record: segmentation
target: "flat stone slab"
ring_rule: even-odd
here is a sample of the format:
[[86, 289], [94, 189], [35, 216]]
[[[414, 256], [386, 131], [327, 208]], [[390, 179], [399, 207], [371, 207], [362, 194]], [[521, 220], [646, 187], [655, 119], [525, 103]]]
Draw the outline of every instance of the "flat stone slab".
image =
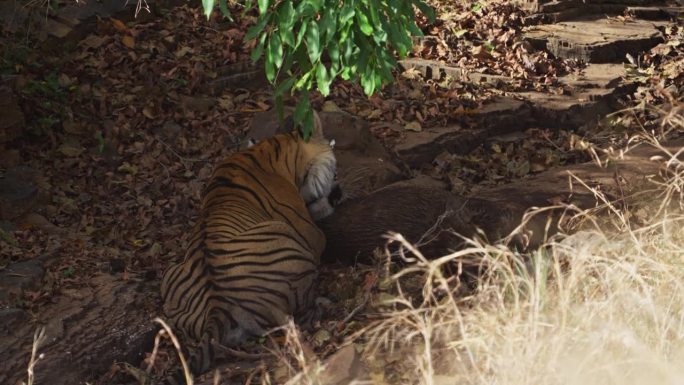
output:
[[[567, 92], [560, 94], [533, 91], [521, 92], [511, 92], [505, 97], [500, 97], [478, 110], [464, 117], [463, 122], [468, 123], [474, 128], [466, 129], [464, 125], [456, 125], [426, 129], [420, 132], [407, 132], [405, 140], [394, 147], [398, 157], [410, 167], [415, 168], [430, 161], [441, 152], [464, 154], [469, 152], [489, 137], [504, 134], [531, 127], [542, 127], [575, 129], [594, 121], [614, 111], [614, 104], [618, 98], [635, 90], [636, 84], [625, 82], [625, 70], [621, 64], [590, 64], [580, 72], [567, 75], [558, 79]], [[463, 70], [433, 61], [418, 59], [409, 63], [429, 78], [439, 79], [452, 71], [456, 74], [465, 72]], [[499, 77], [498, 81], [506, 81], [506, 77]], [[471, 77], [477, 78], [477, 73]]]
[[580, 60], [589, 63], [616, 63], [625, 62], [625, 55], [630, 54], [635, 57], [641, 52], [646, 51], [663, 41], [660, 31], [656, 27], [665, 23], [640, 20], [621, 22], [608, 19], [571, 21], [547, 25], [529, 27], [524, 30], [525, 38], [539, 49], [546, 49], [559, 58]]
[[467, 129], [459, 125], [453, 125], [445, 127], [437, 127], [425, 129], [419, 132], [407, 132], [405, 140], [395, 146], [396, 155], [411, 168], [417, 168], [421, 165], [430, 162], [439, 154], [445, 151], [452, 153], [468, 153], [478, 146], [489, 136], [505, 133], [522, 129], [534, 123], [532, 119], [532, 109], [528, 103], [508, 97], [499, 97], [479, 110], [469, 115], [464, 119], [476, 122], [475, 126], [483, 128]]
[[[135, 365], [143, 359], [145, 353], [152, 350], [154, 335], [154, 326], [151, 321], [158, 312], [158, 285], [134, 279], [124, 280], [108, 274], [101, 274], [93, 277], [82, 287], [75, 289], [64, 289], [53, 301], [42, 306], [39, 312], [29, 317], [18, 310], [0, 312], [0, 321], [6, 321], [0, 331], [0, 360], [3, 364], [0, 370], [0, 384], [16, 384], [25, 379], [27, 364], [30, 358], [34, 331], [42, 324], [45, 328], [46, 340], [38, 351], [45, 356], [35, 367], [35, 384], [72, 385], [86, 383], [115, 383], [110, 380], [104, 382], [92, 381], [110, 370], [114, 363], [124, 361]], [[3, 330], [12, 330], [8, 334]]]
[[541, 127], [552, 127], [570, 129], [576, 129], [592, 122], [620, 108], [616, 103], [619, 98], [635, 91], [638, 84], [625, 81], [625, 70], [622, 64], [590, 64], [581, 73], [569, 75], [563, 78], [563, 82], [568, 88], [568, 93], [560, 94], [532, 91], [515, 93], [516, 96], [521, 98], [532, 105], [534, 121]]

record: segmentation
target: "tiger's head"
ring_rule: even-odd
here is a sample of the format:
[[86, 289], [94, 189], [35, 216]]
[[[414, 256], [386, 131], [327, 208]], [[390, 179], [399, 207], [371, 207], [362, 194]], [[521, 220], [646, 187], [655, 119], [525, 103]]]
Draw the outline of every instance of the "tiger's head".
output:
[[252, 142], [247, 146], [252, 150], [259, 151], [259, 147], [268, 143], [271, 150], [275, 152], [276, 157], [283, 155], [287, 157], [278, 163], [281, 165], [279, 173], [290, 174], [314, 221], [319, 220], [333, 213], [333, 207], [328, 198], [335, 187], [336, 167], [336, 159], [333, 151], [334, 145], [334, 140], [325, 139], [321, 120], [318, 114], [313, 110], [314, 129], [308, 141], [304, 139], [302, 128], [295, 128], [292, 116], [288, 117], [277, 132], [287, 132], [287, 134], [279, 134], [267, 140], [257, 143]]

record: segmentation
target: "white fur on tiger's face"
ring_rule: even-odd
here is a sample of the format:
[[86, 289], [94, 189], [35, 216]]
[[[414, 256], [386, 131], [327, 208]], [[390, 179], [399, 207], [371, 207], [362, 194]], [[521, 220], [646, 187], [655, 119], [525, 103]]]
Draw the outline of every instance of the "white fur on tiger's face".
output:
[[[195, 375], [208, 370], [215, 354], [215, 343], [234, 345], [251, 335], [258, 336], [270, 328], [283, 325], [291, 315], [301, 324], [310, 320], [313, 314], [314, 288], [319, 260], [325, 246], [325, 236], [314, 222], [315, 218], [331, 214], [332, 207], [324, 207], [334, 183], [336, 162], [331, 146], [322, 136], [320, 122], [316, 115], [317, 128], [308, 143], [297, 133], [277, 135], [231, 156], [216, 167], [205, 190], [200, 216], [192, 233], [184, 261], [169, 267], [164, 274], [161, 286], [164, 313], [176, 330], [180, 331], [187, 345], [195, 345], [190, 350], [190, 366]], [[177, 374], [167, 382], [174, 383], [183, 382], [182, 375]]]

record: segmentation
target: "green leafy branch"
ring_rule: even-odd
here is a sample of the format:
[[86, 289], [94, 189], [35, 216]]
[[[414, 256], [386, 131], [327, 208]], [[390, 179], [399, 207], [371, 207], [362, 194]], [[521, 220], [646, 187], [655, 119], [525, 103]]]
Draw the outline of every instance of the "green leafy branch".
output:
[[[257, 43], [251, 55], [252, 60], [256, 62], [263, 57], [266, 77], [275, 87], [276, 106], [282, 114], [282, 97], [287, 92], [301, 94], [294, 115], [295, 124], [303, 124], [306, 135], [310, 135], [313, 125], [313, 116], [308, 95], [311, 90], [316, 89], [324, 96], [329, 95], [332, 82], [339, 77], [345, 80], [358, 81], [368, 97], [393, 80], [392, 71], [398, 64], [395, 56], [404, 57], [412, 50], [412, 36], [423, 35], [415, 22], [415, 9], [434, 20], [434, 10], [422, 0], [257, 0], [256, 6], [259, 14], [256, 24], [246, 33], [245, 40], [256, 39]], [[214, 7], [215, 0], [203, 0], [205, 14], [209, 17]], [[229, 16], [226, 0], [219, 0], [219, 7], [224, 15]], [[254, 9], [253, 0], [247, 0], [245, 10]]]

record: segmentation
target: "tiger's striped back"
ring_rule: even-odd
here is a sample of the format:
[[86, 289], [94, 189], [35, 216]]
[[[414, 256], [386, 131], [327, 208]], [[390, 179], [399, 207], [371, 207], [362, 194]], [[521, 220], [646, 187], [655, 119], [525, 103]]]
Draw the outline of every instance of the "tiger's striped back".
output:
[[288, 316], [294, 316], [296, 321], [305, 322], [311, 318], [315, 294], [313, 290], [320, 256], [325, 246], [325, 239], [307, 210], [307, 203], [318, 202], [329, 194], [333, 184], [336, 162], [330, 146], [319, 136], [305, 143], [297, 133], [279, 135], [233, 155], [216, 167], [205, 190], [200, 216], [193, 230], [184, 261], [168, 268], [163, 277], [161, 287], [164, 314], [188, 341], [198, 345], [190, 353], [190, 367], [195, 374], [207, 371], [215, 354], [212, 341], [234, 346], [250, 335], [261, 335], [268, 329], [285, 323]]

